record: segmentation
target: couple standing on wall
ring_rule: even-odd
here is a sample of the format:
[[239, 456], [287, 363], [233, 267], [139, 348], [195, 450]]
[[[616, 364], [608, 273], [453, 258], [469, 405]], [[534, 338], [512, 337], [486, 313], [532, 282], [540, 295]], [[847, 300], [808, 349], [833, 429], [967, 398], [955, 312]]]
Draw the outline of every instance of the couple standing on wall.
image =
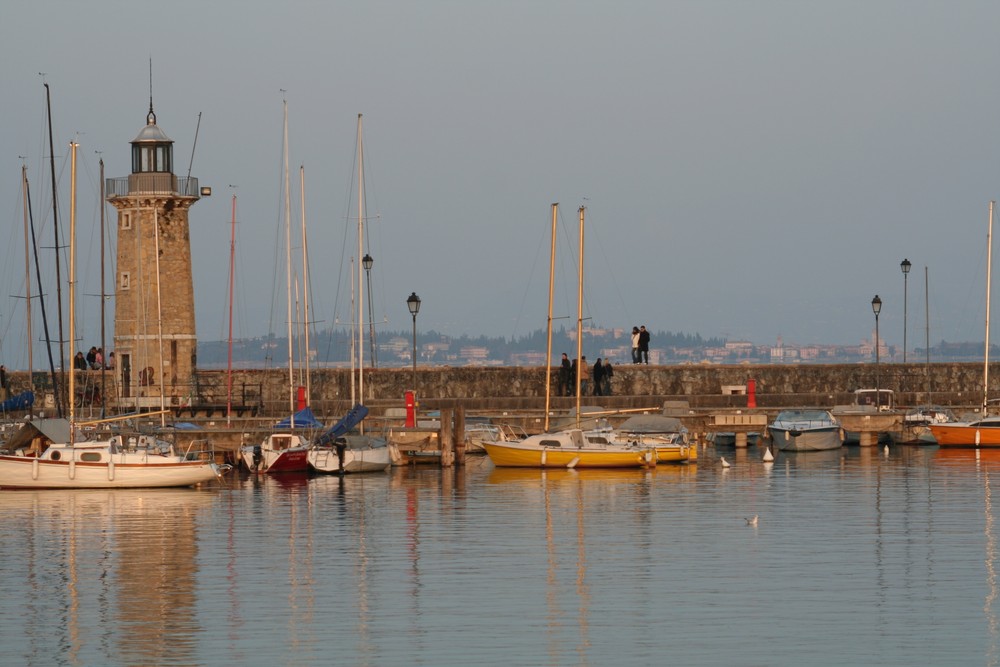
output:
[[650, 335], [645, 326], [633, 327], [631, 339], [632, 347], [632, 358], [633, 364], [644, 363], [648, 365], [649, 361], [649, 349]]

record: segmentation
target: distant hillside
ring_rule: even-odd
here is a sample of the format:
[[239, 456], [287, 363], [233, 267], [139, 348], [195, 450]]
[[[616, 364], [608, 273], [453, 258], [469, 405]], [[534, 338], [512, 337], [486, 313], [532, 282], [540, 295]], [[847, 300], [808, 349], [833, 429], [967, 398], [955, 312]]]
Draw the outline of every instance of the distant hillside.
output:
[[[417, 349], [421, 364], [452, 365], [476, 364], [485, 365], [518, 364], [543, 364], [546, 347], [546, 331], [540, 329], [528, 335], [516, 338], [488, 335], [452, 337], [433, 331], [417, 332]], [[239, 367], [271, 367], [287, 365], [288, 338], [271, 336], [233, 340], [233, 363]], [[608, 356], [619, 363], [629, 361], [630, 329], [611, 329], [592, 327], [584, 331], [584, 355], [591, 359]], [[311, 362], [317, 365], [350, 365], [351, 333], [343, 328], [326, 330], [310, 336]], [[378, 331], [376, 335], [376, 357], [379, 366], [404, 366], [412, 363], [412, 331]], [[719, 338], [703, 339], [700, 334], [658, 331], [651, 333], [651, 349], [716, 347], [724, 345], [725, 341]], [[205, 368], [226, 366], [228, 358], [228, 341], [201, 341], [198, 346], [198, 366]], [[567, 330], [563, 327], [553, 333], [553, 355], [566, 351], [572, 356], [576, 350], [575, 330]], [[364, 355], [366, 366], [371, 364], [371, 343], [366, 335]], [[296, 340], [296, 350], [303, 343]]]

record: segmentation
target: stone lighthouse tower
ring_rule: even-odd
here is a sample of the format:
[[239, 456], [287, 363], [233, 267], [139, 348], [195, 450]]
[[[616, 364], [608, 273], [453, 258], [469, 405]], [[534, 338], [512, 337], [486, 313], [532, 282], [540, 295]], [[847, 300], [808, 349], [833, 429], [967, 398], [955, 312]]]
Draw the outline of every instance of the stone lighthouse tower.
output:
[[106, 180], [107, 201], [117, 209], [117, 271], [115, 287], [115, 327], [114, 336], [115, 368], [120, 407], [136, 409], [170, 408], [188, 402], [194, 393], [193, 381], [196, 364], [196, 337], [188, 210], [202, 195], [196, 178], [178, 178], [173, 172], [173, 141], [158, 127], [151, 100], [145, 126], [131, 143], [131, 175]]

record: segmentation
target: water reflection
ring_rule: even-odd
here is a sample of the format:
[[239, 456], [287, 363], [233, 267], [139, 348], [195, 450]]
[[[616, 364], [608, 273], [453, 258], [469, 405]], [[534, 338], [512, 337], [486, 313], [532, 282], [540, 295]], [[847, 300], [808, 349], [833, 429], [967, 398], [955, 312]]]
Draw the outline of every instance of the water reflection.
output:
[[[378, 476], [234, 477], [213, 491], [155, 491], [7, 492], [0, 494], [0, 561], [6, 589], [0, 600], [0, 664], [435, 664], [660, 664], [667, 636], [672, 663], [808, 665], [830, 663], [899, 665], [998, 662], [997, 540], [992, 508], [992, 482], [1000, 455], [895, 446], [809, 453], [780, 452], [769, 466], [754, 449], [732, 454], [732, 467], [724, 471], [711, 447], [695, 466], [661, 466], [647, 470], [579, 470], [494, 469], [487, 463], [446, 470], [415, 466]], [[760, 513], [760, 525], [752, 528], [743, 519]]]
[[7, 517], [3, 529], [4, 559], [13, 558], [22, 565], [26, 589], [17, 591], [18, 599], [25, 603], [17, 617], [30, 650], [24, 656], [34, 664], [94, 664], [114, 656], [132, 664], [182, 663], [194, 661], [193, 636], [198, 627], [196, 603], [198, 542], [197, 515], [213, 502], [211, 494], [189, 489], [137, 490], [12, 491], [0, 493], [0, 516]]

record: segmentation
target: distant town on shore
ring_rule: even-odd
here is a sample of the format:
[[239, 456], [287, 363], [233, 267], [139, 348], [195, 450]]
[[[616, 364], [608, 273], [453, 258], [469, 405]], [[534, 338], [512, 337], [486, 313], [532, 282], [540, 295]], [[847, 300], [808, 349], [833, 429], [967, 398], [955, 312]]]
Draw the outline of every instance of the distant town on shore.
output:
[[[649, 355], [651, 365], [672, 365], [708, 363], [726, 364], [859, 363], [875, 361], [875, 337], [854, 345], [806, 344], [785, 343], [779, 335], [772, 345], [720, 338], [702, 338], [700, 334], [653, 331]], [[546, 331], [539, 329], [524, 337], [450, 336], [433, 331], [416, 332], [417, 364], [422, 366], [543, 366], [546, 354]], [[365, 367], [405, 367], [412, 364], [413, 337], [411, 332], [380, 331], [372, 338], [369, 331], [364, 334]], [[233, 339], [232, 354], [234, 366], [242, 368], [264, 368], [287, 365], [288, 356], [287, 338], [273, 336]], [[600, 358], [616, 364], [631, 364], [630, 328], [602, 328], [584, 328], [583, 353], [590, 363]], [[352, 337], [349, 329], [327, 329], [311, 336], [309, 361], [316, 367], [350, 367]], [[907, 363], [982, 361], [983, 342], [952, 343], [941, 341], [927, 350], [924, 346], [907, 349]], [[203, 341], [198, 344], [198, 366], [204, 368], [225, 368], [228, 363], [228, 341]], [[563, 327], [553, 332], [552, 354], [555, 360], [564, 351], [572, 357], [576, 354], [576, 331]], [[903, 362], [902, 347], [879, 340], [879, 360], [886, 363]], [[295, 341], [296, 365], [301, 363], [302, 339]]]

